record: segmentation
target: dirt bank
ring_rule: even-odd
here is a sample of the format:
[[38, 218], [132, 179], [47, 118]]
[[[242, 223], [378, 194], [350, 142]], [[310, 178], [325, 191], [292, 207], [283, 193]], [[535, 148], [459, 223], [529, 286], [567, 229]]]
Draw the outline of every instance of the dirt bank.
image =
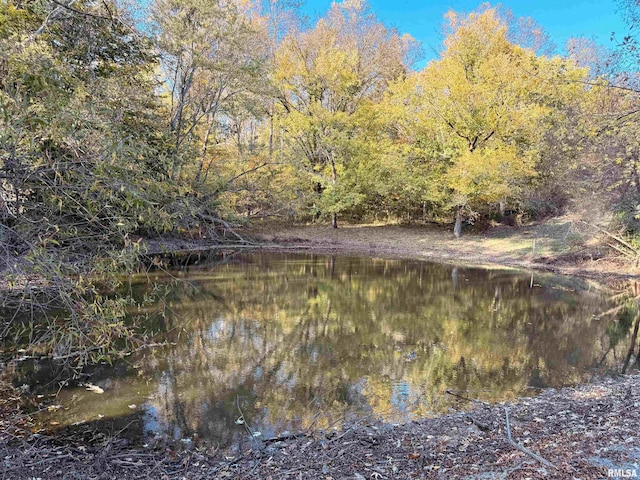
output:
[[454, 238], [450, 230], [434, 226], [407, 227], [403, 226], [346, 226], [336, 229], [325, 226], [291, 226], [268, 224], [251, 226], [247, 233], [269, 245], [277, 244], [290, 251], [311, 251], [319, 253], [348, 253], [387, 257], [423, 258], [440, 261], [481, 265], [493, 264], [530, 269], [538, 269], [566, 274], [586, 276], [594, 278], [627, 278], [639, 275], [640, 270], [626, 259], [618, 258], [595, 237], [589, 237], [583, 231], [579, 232], [573, 222], [557, 219], [544, 223], [518, 227], [499, 226], [482, 233], [470, 233], [459, 239]]
[[[587, 386], [546, 391], [534, 398], [525, 398], [509, 404], [487, 405], [460, 399], [461, 405], [468, 404], [471, 410], [397, 426], [361, 422], [341, 431], [317, 432], [308, 436], [271, 441], [248, 440], [241, 455], [227, 456], [210, 448], [193, 446], [183, 452], [164, 447], [131, 447], [116, 438], [97, 444], [58, 445], [52, 440], [42, 438], [24, 441], [4, 435], [0, 444], [1, 465], [0, 478], [5, 479], [214, 479], [325, 479], [360, 479], [471, 478], [475, 479], [574, 478], [586, 479], [607, 478], [609, 469], [620, 469], [628, 475], [640, 476], [640, 447], [638, 427], [640, 423], [640, 375], [597, 381]], [[507, 437], [505, 407], [508, 409], [513, 443]]]

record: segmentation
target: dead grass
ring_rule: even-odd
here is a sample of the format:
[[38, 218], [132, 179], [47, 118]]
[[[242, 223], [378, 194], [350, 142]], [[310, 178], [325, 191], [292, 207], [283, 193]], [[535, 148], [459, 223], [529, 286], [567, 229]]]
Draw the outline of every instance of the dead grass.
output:
[[456, 240], [450, 230], [437, 226], [353, 225], [345, 225], [337, 229], [322, 225], [295, 226], [271, 224], [253, 225], [248, 233], [269, 244], [279, 244], [287, 250], [310, 250], [320, 253], [347, 253], [371, 255], [385, 257], [401, 257], [431, 259], [436, 261], [483, 265], [493, 264], [531, 269], [540, 269], [561, 273], [595, 277], [625, 277], [637, 275], [640, 271], [628, 260], [617, 257], [600, 240], [596, 231], [590, 230], [569, 217], [561, 217], [541, 223], [532, 224], [520, 227], [496, 226], [484, 232], [471, 232]]

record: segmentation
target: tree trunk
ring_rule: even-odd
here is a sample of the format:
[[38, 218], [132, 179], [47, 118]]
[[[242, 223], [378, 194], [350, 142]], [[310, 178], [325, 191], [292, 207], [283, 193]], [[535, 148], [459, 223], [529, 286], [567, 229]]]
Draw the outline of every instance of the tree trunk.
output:
[[200, 154], [199, 166], [198, 171], [195, 178], [195, 184], [199, 183], [201, 178], [208, 149], [209, 140], [211, 133], [213, 125], [213, 118], [208, 119], [207, 129], [206, 129], [202, 147]]
[[171, 121], [171, 132], [175, 134], [174, 152], [171, 172], [170, 177], [171, 180], [175, 180], [180, 174], [180, 161], [179, 154], [182, 141], [181, 134], [183, 119], [182, 117], [184, 105], [180, 103], [176, 114]]
[[269, 159], [273, 159], [273, 150], [274, 128], [274, 118], [273, 107], [271, 107], [271, 109], [269, 121], [269, 144], [268, 151]]
[[[334, 158], [333, 159], [333, 155], [331, 155], [332, 180], [334, 191], [337, 184], [337, 171]], [[337, 219], [337, 213], [334, 212], [332, 215], [332, 228], [336, 229], [338, 228]]]
[[237, 121], [236, 124], [236, 137], [238, 152], [241, 157], [243, 153], [242, 140], [242, 121]]
[[454, 236], [457, 238], [461, 237], [462, 233], [462, 220], [463, 206], [459, 206], [456, 213], [456, 216], [454, 228]]

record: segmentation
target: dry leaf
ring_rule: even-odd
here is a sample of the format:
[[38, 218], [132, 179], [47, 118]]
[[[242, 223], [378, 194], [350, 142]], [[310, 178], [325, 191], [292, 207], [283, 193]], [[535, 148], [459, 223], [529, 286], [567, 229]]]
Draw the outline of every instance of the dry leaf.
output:
[[104, 390], [100, 387], [96, 385], [90, 384], [85, 384], [86, 390], [97, 394], [101, 394], [104, 393]]

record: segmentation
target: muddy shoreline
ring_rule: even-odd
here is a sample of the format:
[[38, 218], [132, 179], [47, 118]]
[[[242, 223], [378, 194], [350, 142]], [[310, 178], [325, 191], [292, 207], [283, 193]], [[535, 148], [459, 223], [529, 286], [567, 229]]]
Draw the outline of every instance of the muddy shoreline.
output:
[[241, 245], [212, 243], [205, 239], [158, 239], [145, 241], [149, 259], [161, 259], [167, 267], [188, 263], [204, 263], [222, 252], [247, 251], [259, 251], [279, 253], [298, 253], [365, 256], [393, 259], [425, 260], [456, 265], [487, 268], [501, 267], [544, 272], [581, 277], [611, 284], [640, 277], [640, 269], [627, 259], [614, 256], [602, 246], [568, 245], [565, 235], [557, 235], [561, 228], [533, 225], [518, 228], [501, 226], [479, 233], [468, 234], [456, 240], [449, 230], [434, 226], [387, 226], [347, 225], [337, 229], [321, 225], [277, 225], [266, 223], [241, 229], [240, 233], [248, 241]]
[[502, 226], [479, 233], [471, 233], [457, 240], [448, 229], [428, 226], [363, 226], [355, 225], [334, 229], [327, 226], [278, 226], [265, 225], [251, 227], [247, 233], [261, 243], [261, 247], [273, 251], [298, 253], [303, 252], [322, 254], [347, 254], [373, 256], [389, 258], [419, 259], [460, 265], [485, 267], [498, 266], [541, 271], [614, 282], [637, 278], [640, 274], [640, 270], [627, 260], [612, 255], [598, 246], [591, 247], [568, 245], [565, 238], [550, 227], [534, 225], [519, 228]]
[[[400, 425], [387, 425], [364, 420], [339, 430], [267, 441], [247, 439], [240, 454], [221, 452], [211, 447], [192, 445], [180, 450], [165, 446], [129, 446], [117, 437], [95, 444], [88, 443], [62, 444], [59, 440], [42, 437], [21, 438], [4, 434], [0, 443], [1, 464], [0, 479], [138, 479], [143, 478], [228, 479], [333, 479], [494, 478], [498, 479], [551, 478], [607, 479], [608, 469], [620, 469], [640, 475], [640, 452], [638, 427], [640, 423], [640, 374], [612, 379], [599, 379], [590, 384], [574, 388], [550, 389], [533, 398], [522, 398], [514, 402], [491, 405], [464, 399], [464, 392], [455, 393], [468, 410]], [[509, 413], [512, 443], [506, 434], [506, 409]]]

